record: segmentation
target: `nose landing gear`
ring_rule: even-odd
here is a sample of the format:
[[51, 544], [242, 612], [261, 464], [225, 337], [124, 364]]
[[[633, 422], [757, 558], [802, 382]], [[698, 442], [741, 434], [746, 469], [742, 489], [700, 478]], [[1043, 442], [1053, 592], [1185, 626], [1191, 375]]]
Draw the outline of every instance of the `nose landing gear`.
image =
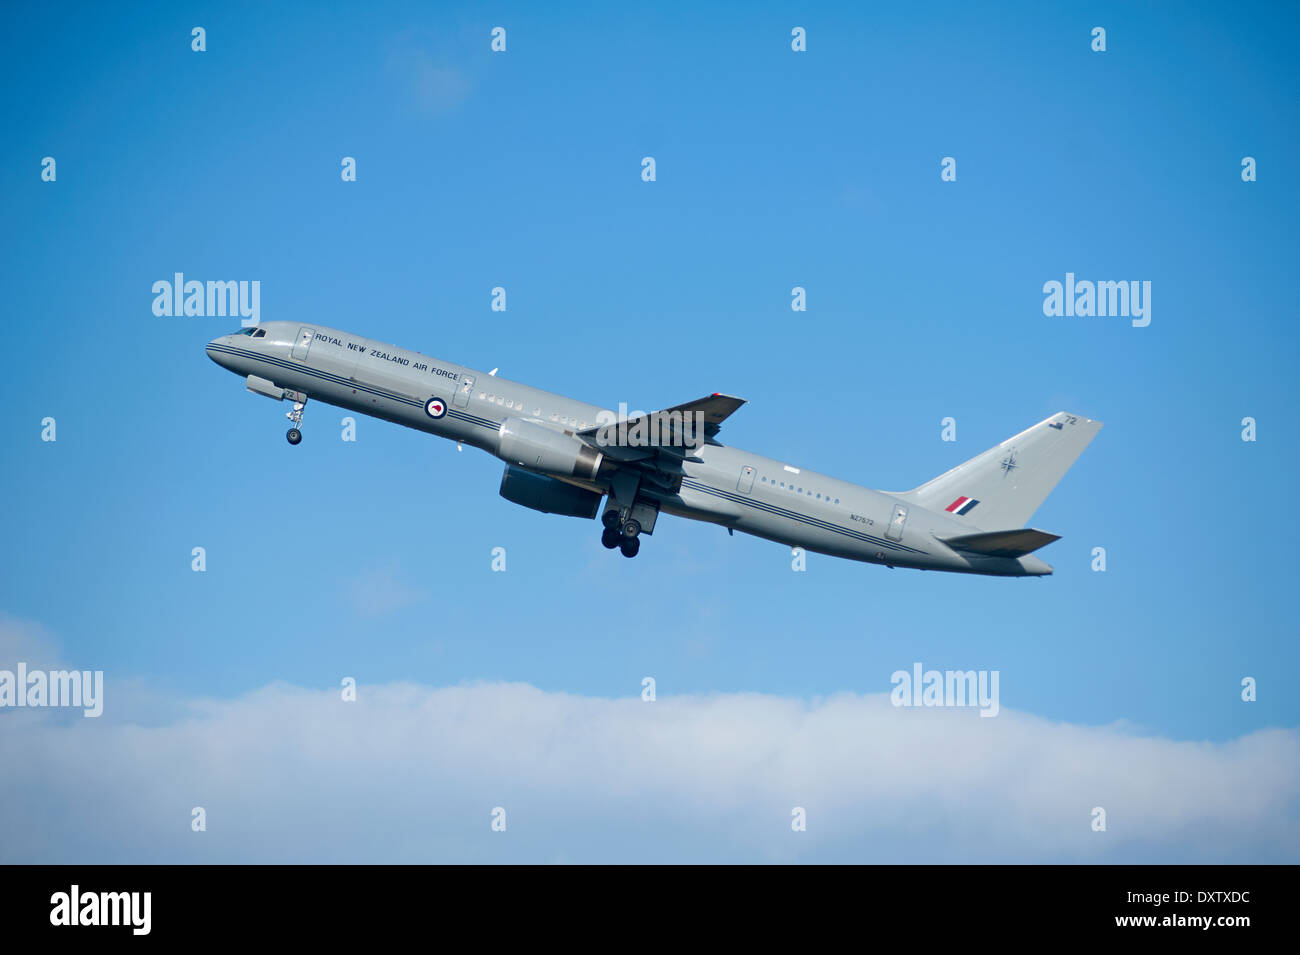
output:
[[306, 399], [305, 395], [299, 400], [295, 400], [292, 412], [285, 413], [287, 417], [293, 424], [286, 435], [289, 444], [296, 447], [302, 440], [302, 434], [299, 426], [302, 422]]

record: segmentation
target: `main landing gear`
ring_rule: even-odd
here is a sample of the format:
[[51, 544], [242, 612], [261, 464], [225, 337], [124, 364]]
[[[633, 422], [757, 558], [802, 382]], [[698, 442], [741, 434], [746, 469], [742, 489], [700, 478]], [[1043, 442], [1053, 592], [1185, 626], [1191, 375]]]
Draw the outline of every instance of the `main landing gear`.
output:
[[306, 401], [305, 395], [301, 400], [295, 400], [292, 412], [286, 413], [286, 417], [292, 422], [292, 426], [287, 432], [286, 437], [290, 445], [297, 446], [302, 440], [302, 433], [299, 427], [302, 422], [304, 409]]
[[639, 536], [642, 530], [641, 524], [635, 518], [629, 518], [625, 521], [621, 519], [619, 511], [611, 507], [602, 517], [604, 528], [601, 539], [603, 546], [609, 549], [619, 548], [623, 556], [630, 558], [636, 556], [640, 548]]

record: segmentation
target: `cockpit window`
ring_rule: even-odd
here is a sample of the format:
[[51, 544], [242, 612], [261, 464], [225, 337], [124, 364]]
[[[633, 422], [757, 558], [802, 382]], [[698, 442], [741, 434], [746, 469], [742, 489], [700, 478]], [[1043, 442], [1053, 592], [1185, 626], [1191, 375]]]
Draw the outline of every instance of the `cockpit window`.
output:
[[257, 338], [263, 338], [267, 335], [265, 329], [255, 328], [252, 337]]
[[249, 327], [239, 329], [241, 330], [235, 334], [241, 334], [251, 336], [256, 329]]
[[266, 336], [266, 330], [258, 327], [245, 327], [235, 334], [240, 334], [255, 338], [262, 338]]

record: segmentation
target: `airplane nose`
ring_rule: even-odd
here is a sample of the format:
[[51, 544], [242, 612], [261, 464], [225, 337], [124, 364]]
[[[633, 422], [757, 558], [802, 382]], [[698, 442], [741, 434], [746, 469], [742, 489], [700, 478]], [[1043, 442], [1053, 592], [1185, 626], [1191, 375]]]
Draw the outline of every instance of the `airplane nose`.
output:
[[205, 349], [207, 356], [217, 364], [225, 369], [229, 367], [226, 361], [226, 355], [222, 347], [227, 344], [227, 340], [230, 336], [221, 336], [209, 342]]

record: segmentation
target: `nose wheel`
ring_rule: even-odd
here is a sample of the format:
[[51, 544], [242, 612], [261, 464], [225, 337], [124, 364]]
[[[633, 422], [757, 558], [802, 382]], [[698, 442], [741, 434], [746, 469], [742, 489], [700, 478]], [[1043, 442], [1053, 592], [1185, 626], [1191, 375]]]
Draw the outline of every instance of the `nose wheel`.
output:
[[292, 422], [291, 428], [287, 431], [286, 438], [289, 444], [296, 447], [302, 440], [302, 433], [299, 427], [301, 425], [303, 417], [303, 411], [306, 402], [305, 398], [301, 401], [295, 401], [292, 412], [286, 413], [286, 417]]

